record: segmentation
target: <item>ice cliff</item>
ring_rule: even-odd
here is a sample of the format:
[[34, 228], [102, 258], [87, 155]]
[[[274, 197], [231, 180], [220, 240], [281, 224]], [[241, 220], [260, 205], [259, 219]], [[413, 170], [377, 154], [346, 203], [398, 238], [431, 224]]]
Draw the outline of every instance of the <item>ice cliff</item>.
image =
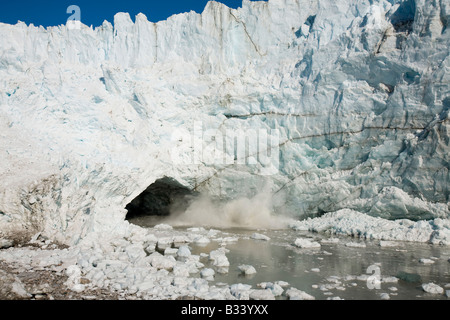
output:
[[[0, 221], [3, 231], [39, 231], [67, 243], [74, 243], [93, 233], [114, 234], [128, 229], [125, 206], [156, 180], [167, 177], [192, 190], [232, 199], [241, 196], [252, 197], [265, 187], [269, 187], [275, 211], [300, 218], [346, 209], [388, 219], [425, 219], [448, 218], [450, 210], [449, 136], [450, 80], [449, 32], [450, 4], [444, 0], [341, 0], [288, 0], [252, 1], [244, 0], [241, 9], [231, 9], [220, 3], [209, 2], [201, 15], [194, 12], [176, 15], [157, 23], [150, 22], [142, 13], [133, 21], [127, 13], [117, 13], [113, 25], [106, 21], [96, 29], [82, 25], [79, 30], [62, 26], [42, 28], [20, 22], [15, 25], [0, 24]], [[245, 164], [193, 159], [193, 144], [207, 150], [216, 137], [238, 131], [263, 130], [278, 137], [279, 144], [271, 146], [278, 152], [263, 164], [249, 154]], [[200, 132], [218, 133], [207, 138], [195, 134], [195, 125], [201, 123]], [[234, 148], [228, 148], [224, 156], [234, 157]], [[277, 169], [267, 174], [260, 170], [268, 167]]]

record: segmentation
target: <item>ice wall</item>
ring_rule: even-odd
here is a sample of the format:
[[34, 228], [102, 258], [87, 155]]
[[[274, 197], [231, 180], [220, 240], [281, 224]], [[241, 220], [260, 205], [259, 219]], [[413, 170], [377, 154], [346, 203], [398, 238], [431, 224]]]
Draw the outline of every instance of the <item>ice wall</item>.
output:
[[[13, 25], [0, 24], [0, 220], [3, 230], [41, 231], [62, 241], [73, 243], [93, 232], [120, 232], [130, 227], [124, 221], [126, 205], [156, 180], [167, 176], [192, 189], [223, 197], [253, 196], [266, 185], [270, 187], [277, 212], [301, 217], [312, 216], [345, 208], [387, 218], [426, 219], [449, 216], [449, 66], [449, 4], [445, 1], [406, 0], [342, 1], [272, 0], [265, 2], [243, 0], [242, 8], [235, 10], [216, 2], [209, 2], [201, 15], [194, 12], [176, 15], [157, 23], [149, 22], [142, 13], [133, 22], [127, 13], [116, 14], [113, 25], [108, 22], [94, 29], [82, 25], [79, 31], [63, 26], [44, 28], [20, 23]], [[197, 123], [202, 125], [201, 132], [216, 132], [221, 138], [228, 132], [260, 130], [278, 134], [277, 157], [270, 158], [273, 174], [261, 174], [262, 164], [234, 164], [195, 158], [193, 146], [209, 147], [212, 139], [194, 134]], [[233, 148], [225, 150], [225, 156], [235, 157]]]

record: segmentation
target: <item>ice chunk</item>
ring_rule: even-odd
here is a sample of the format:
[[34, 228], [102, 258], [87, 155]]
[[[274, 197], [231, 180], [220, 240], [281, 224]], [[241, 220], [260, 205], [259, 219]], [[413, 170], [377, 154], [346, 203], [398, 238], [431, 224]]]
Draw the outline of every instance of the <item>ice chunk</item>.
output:
[[423, 258], [419, 259], [419, 262], [423, 264], [434, 264], [435, 262], [434, 260], [426, 258]]
[[315, 300], [315, 297], [303, 291], [299, 290], [295, 288], [291, 288], [286, 291], [286, 295], [289, 299], [290, 300]]
[[380, 295], [380, 299], [385, 300], [389, 300], [390, 298], [389, 294], [387, 293], [381, 293]]
[[257, 233], [253, 233], [251, 236], [252, 239], [258, 240], [262, 240], [266, 241], [270, 240], [270, 237], [267, 236], [263, 234]]
[[256, 269], [253, 266], [249, 265], [239, 265], [238, 268], [240, 271], [246, 275], [252, 275], [257, 273]]
[[178, 250], [177, 251], [177, 256], [179, 257], [186, 258], [190, 256], [191, 256], [191, 252], [188, 246], [180, 246]]
[[365, 243], [357, 242], [348, 242], [344, 245], [347, 247], [360, 248], [365, 248], [366, 246], [366, 244]]
[[[274, 296], [281, 296], [284, 291], [284, 290], [281, 285], [277, 283], [267, 282], [262, 282], [257, 285], [258, 287], [263, 289], [267, 289], [271, 290]], [[282, 284], [286, 286], [289, 285], [286, 283], [285, 285], [282, 281]]]
[[289, 286], [289, 283], [285, 281], [277, 281], [274, 283], [282, 287], [286, 287]]
[[201, 277], [211, 281], [214, 280], [215, 271], [213, 269], [209, 268], [205, 268], [201, 270], [200, 275]]
[[230, 264], [228, 259], [225, 254], [225, 249], [221, 248], [219, 248], [219, 249], [211, 251], [209, 255], [209, 258], [212, 262], [214, 266], [219, 267], [228, 267]]
[[155, 252], [153, 253], [147, 257], [150, 264], [154, 267], [158, 269], [164, 269], [170, 271], [172, 270], [176, 263], [175, 257], [171, 256], [164, 256], [158, 253], [159, 252]]
[[388, 289], [391, 291], [395, 292], [399, 290], [398, 289], [397, 287], [389, 287]]
[[172, 255], [170, 256], [174, 256], [177, 255], [178, 249], [176, 248], [167, 247], [164, 251], [164, 255], [167, 256]]
[[6, 249], [12, 247], [14, 244], [15, 243], [11, 240], [5, 239], [1, 239], [0, 237], [0, 250], [2, 249]]
[[233, 296], [239, 300], [249, 300], [250, 298], [251, 285], [239, 283], [240, 284], [234, 284], [230, 286], [230, 291]]
[[165, 250], [166, 248], [170, 248], [172, 246], [173, 240], [171, 237], [162, 237], [164, 238], [159, 238], [156, 246], [158, 250]]
[[173, 267], [172, 271], [175, 277], [189, 277], [190, 275], [190, 270], [189, 266], [183, 263], [176, 263]]
[[68, 278], [65, 283], [66, 286], [71, 290], [77, 292], [82, 292], [85, 288], [84, 284], [80, 284], [81, 273], [81, 269], [76, 265], [70, 265], [66, 270], [66, 274]]
[[130, 245], [125, 248], [125, 252], [126, 252], [131, 262], [135, 262], [142, 258], [146, 257], [146, 253], [143, 248], [142, 245]]
[[379, 243], [380, 246], [383, 247], [396, 247], [402, 245], [397, 242], [393, 241], [384, 241], [382, 239]]
[[159, 230], [173, 230], [173, 227], [171, 225], [165, 224], [157, 224], [159, 225], [155, 225], [154, 228], [154, 229]]
[[399, 279], [397, 277], [391, 276], [383, 276], [381, 280], [384, 283], [397, 283]]
[[250, 300], [275, 300], [275, 297], [272, 291], [268, 289], [266, 290], [252, 290], [252, 291], [249, 296]]
[[205, 246], [210, 243], [211, 240], [208, 237], [204, 236], [197, 236], [199, 237], [195, 237], [193, 241], [196, 244], [201, 246]]
[[306, 239], [302, 238], [297, 238], [295, 241], [294, 245], [300, 248], [319, 248], [321, 247], [320, 243]]
[[331, 237], [331, 238], [322, 239], [320, 242], [323, 244], [333, 244], [338, 243], [340, 242], [339, 238], [335, 238]]
[[20, 280], [16, 279], [17, 280], [13, 282], [11, 286], [11, 291], [15, 294], [20, 298], [27, 299], [25, 298], [30, 298], [33, 296], [29, 293], [28, 293], [23, 284]]
[[428, 283], [426, 284], [422, 284], [422, 288], [425, 292], [433, 294], [442, 294], [444, 293], [444, 289], [438, 285], [433, 283]]

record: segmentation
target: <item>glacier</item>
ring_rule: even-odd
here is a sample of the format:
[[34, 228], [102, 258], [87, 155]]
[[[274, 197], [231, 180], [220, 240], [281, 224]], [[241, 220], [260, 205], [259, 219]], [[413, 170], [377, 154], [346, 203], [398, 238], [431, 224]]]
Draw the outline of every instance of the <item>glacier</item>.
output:
[[[128, 234], [137, 228], [126, 221], [126, 206], [156, 180], [168, 177], [188, 189], [224, 199], [252, 198], [268, 188], [275, 213], [297, 219], [314, 218], [333, 212], [356, 212], [376, 218], [420, 220], [449, 219], [449, 150], [450, 69], [448, 25], [450, 8], [448, 1], [402, 0], [332, 1], [288, 0], [244, 1], [239, 9], [231, 9], [219, 2], [209, 1], [202, 13], [188, 12], [154, 23], [139, 13], [133, 22], [128, 13], [117, 13], [112, 24], [106, 21], [96, 28], [83, 25], [77, 30], [64, 25], [45, 28], [19, 22], [15, 25], [0, 24], [0, 221], [3, 234], [19, 232], [36, 233], [72, 245], [91, 237]], [[227, 132], [264, 130], [279, 143], [271, 146], [279, 153], [264, 163], [253, 157], [244, 163], [194, 160], [193, 146], [209, 147], [212, 140], [194, 134], [196, 122], [206, 131], [221, 138]], [[261, 174], [261, 170], [268, 167], [276, 168], [268, 174]], [[223, 155], [235, 158], [232, 147]], [[174, 161], [174, 151], [182, 161]]]

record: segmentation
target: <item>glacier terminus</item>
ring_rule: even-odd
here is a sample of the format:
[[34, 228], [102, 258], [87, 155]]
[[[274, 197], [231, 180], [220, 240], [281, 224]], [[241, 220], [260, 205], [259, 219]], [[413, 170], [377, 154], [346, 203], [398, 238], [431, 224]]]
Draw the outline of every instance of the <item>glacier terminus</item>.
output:
[[[90, 286], [79, 279], [88, 278], [91, 285], [112, 286], [148, 297], [167, 298], [176, 296], [167, 286], [177, 287], [178, 296], [196, 295], [205, 299], [264, 298], [283, 287], [272, 283], [267, 289], [251, 291], [245, 287], [209, 288], [207, 279], [189, 278], [203, 267], [191, 251], [184, 255], [175, 242], [207, 244], [220, 234], [200, 228], [188, 235], [173, 229], [178, 218], [192, 227], [219, 227], [222, 220], [231, 221], [229, 225], [262, 228], [285, 226], [299, 232], [309, 231], [387, 241], [401, 241], [450, 245], [450, 30], [450, 2], [446, 0], [281, 0], [255, 1], [243, 0], [241, 8], [232, 9], [217, 1], [208, 2], [202, 13], [190, 12], [174, 15], [164, 21], [152, 22], [142, 13], [132, 19], [128, 13], [117, 13], [112, 21], [96, 27], [63, 25], [46, 28], [23, 23], [0, 25], [0, 239], [26, 233], [34, 241], [58, 242], [75, 249], [57, 251], [58, 260], [46, 255], [42, 266], [58, 268], [69, 276], [67, 284], [77, 293]], [[171, 195], [192, 196], [187, 209], [154, 228], [143, 228], [128, 221], [128, 214], [144, 205], [159, 209], [158, 215], [170, 216]], [[0, 250], [1, 260], [30, 259], [37, 253]], [[128, 276], [113, 284], [105, 277], [111, 269], [124, 271]], [[289, 292], [294, 299], [311, 297], [294, 287]], [[227, 250], [219, 250], [217, 261], [226, 261]], [[193, 211], [208, 211], [197, 221]], [[151, 279], [141, 270], [146, 267], [152, 268]]]

